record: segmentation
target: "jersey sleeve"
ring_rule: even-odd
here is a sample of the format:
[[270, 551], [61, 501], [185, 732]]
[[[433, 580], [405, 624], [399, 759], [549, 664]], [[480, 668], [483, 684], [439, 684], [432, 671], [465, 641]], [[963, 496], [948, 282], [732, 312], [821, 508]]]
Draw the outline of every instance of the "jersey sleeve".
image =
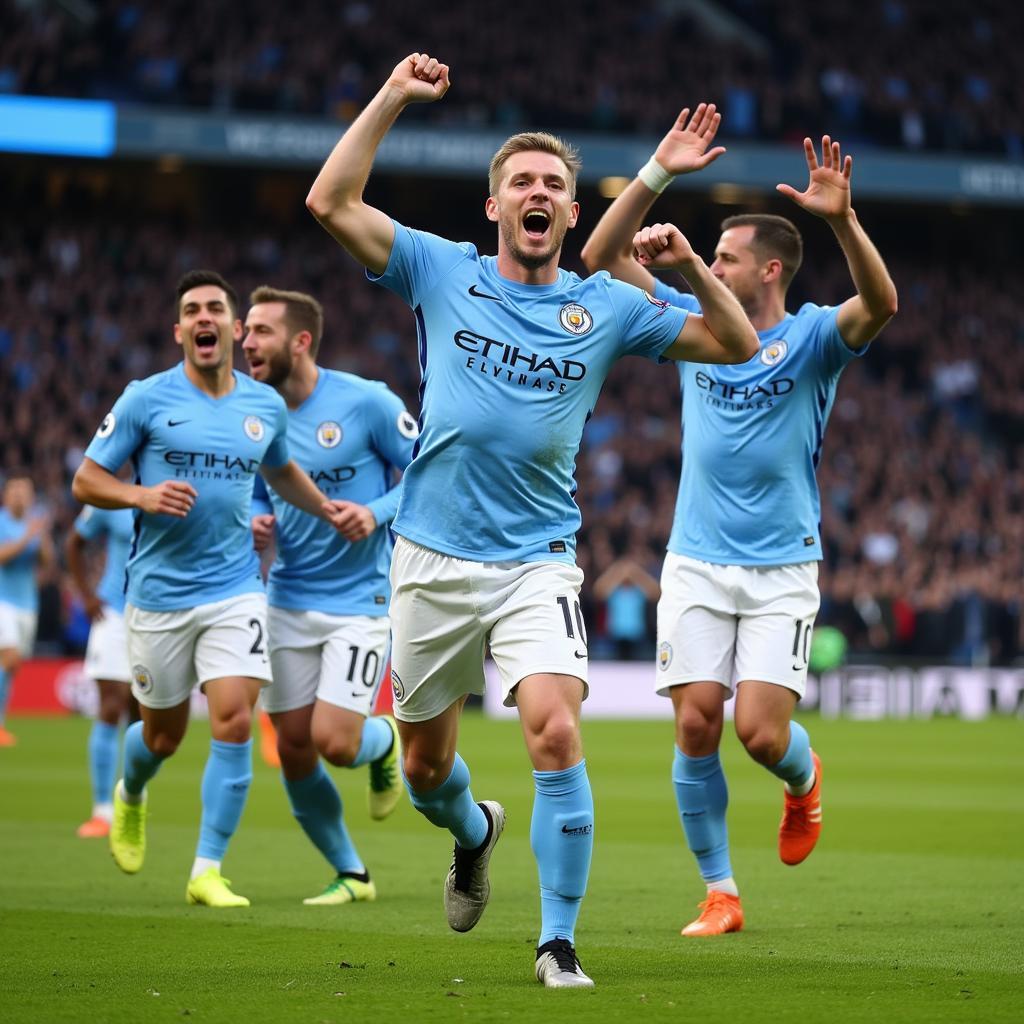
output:
[[87, 505], [81, 510], [72, 527], [78, 535], [88, 541], [95, 541], [109, 532], [109, 524], [103, 510]]
[[694, 294], [682, 292], [657, 277], [654, 292], [654, 297], [671, 305], [696, 314], [701, 314], [701, 305]]
[[261, 475], [256, 474], [254, 480], [254, 487], [251, 505], [251, 516], [268, 515], [274, 514], [269, 491], [266, 484]]
[[397, 294], [413, 308], [417, 307], [425, 295], [455, 266], [472, 255], [473, 248], [465, 243], [456, 243], [429, 233], [408, 228], [394, 221], [395, 237], [387, 267], [381, 276], [366, 270], [368, 280], [381, 284]]
[[[372, 443], [378, 454], [391, 466], [404, 471], [411, 461], [419, 432], [417, 422], [407, 410], [399, 397], [385, 387], [381, 387], [380, 392], [376, 397], [370, 419]], [[399, 484], [368, 504], [378, 524], [390, 522], [396, 515], [403, 485]]]
[[115, 473], [123, 463], [133, 455], [145, 441], [148, 433], [148, 419], [145, 389], [132, 382], [115, 403], [114, 407], [103, 420], [86, 450], [85, 455], [111, 473]]
[[676, 307], [634, 286], [614, 280], [609, 280], [609, 293], [619, 326], [622, 354], [632, 354], [657, 359], [676, 340], [689, 314], [687, 310]]
[[800, 314], [814, 319], [809, 331], [816, 356], [825, 376], [830, 377], [837, 376], [850, 362], [866, 353], [869, 344], [858, 350], [851, 349], [843, 339], [837, 324], [838, 307], [819, 306], [809, 303], [801, 307]]
[[277, 467], [281, 466], [288, 462], [290, 457], [287, 441], [288, 415], [284, 400], [275, 394], [276, 399], [273, 418], [274, 435], [262, 459], [262, 464]]

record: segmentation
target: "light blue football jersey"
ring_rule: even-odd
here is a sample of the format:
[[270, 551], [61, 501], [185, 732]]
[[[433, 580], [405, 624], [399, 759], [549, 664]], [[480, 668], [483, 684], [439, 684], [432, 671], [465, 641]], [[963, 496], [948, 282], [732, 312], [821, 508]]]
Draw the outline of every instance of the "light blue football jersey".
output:
[[106, 553], [104, 571], [96, 590], [97, 597], [106, 605], [122, 614], [125, 604], [126, 569], [134, 538], [135, 513], [133, 509], [101, 509], [86, 505], [74, 522], [74, 530], [87, 541], [106, 540]]
[[319, 368], [317, 383], [305, 403], [288, 413], [288, 443], [293, 458], [329, 498], [354, 502], [371, 508], [379, 527], [370, 537], [352, 544], [328, 524], [288, 504], [257, 479], [252, 514], [273, 513], [276, 518], [277, 553], [268, 578], [269, 603], [282, 608], [319, 611], [334, 615], [362, 615], [380, 617], [387, 615], [390, 598], [389, 573], [393, 543], [388, 525], [398, 509], [401, 485], [394, 486], [394, 469], [404, 470], [409, 463], [419, 428], [398, 397], [383, 384], [346, 373]]
[[112, 473], [130, 457], [138, 484], [149, 487], [169, 479], [192, 484], [199, 496], [186, 518], [136, 513], [136, 545], [128, 564], [127, 602], [151, 611], [180, 610], [263, 589], [258, 560], [252, 544], [250, 517], [254, 478], [261, 464], [280, 466], [288, 461], [286, 404], [274, 389], [234, 371], [235, 389], [216, 400], [193, 385], [180, 365], [129, 385], [99, 428], [84, 454]]
[[[740, 365], [678, 364], [682, 390], [683, 464], [669, 551], [715, 564], [781, 565], [821, 560], [820, 501], [815, 472], [820, 458], [824, 433], [841, 371], [868, 347], [855, 352], [844, 343], [836, 324], [837, 308], [806, 304], [769, 329], [758, 332], [761, 352]], [[658, 298], [698, 313], [698, 300], [659, 281], [654, 293]]]
[[[40, 549], [40, 538], [36, 537], [16, 556], [0, 566], [0, 601], [22, 610], [34, 612], [38, 611], [38, 590], [36, 571]], [[0, 508], [0, 544], [20, 540], [28, 529], [28, 519], [15, 519], [6, 509]]]
[[414, 309], [417, 326], [421, 380], [420, 439], [404, 480], [402, 500], [393, 530], [428, 549], [475, 561], [575, 561], [575, 534], [580, 524], [573, 474], [582, 432], [610, 368], [619, 357], [632, 354], [656, 358], [676, 339], [688, 314], [653, 300], [643, 291], [599, 273], [585, 279], [561, 269], [553, 285], [523, 285], [500, 276], [495, 257], [481, 257], [470, 243], [456, 243], [396, 224], [394, 245], [384, 275], [367, 275], [394, 291]]

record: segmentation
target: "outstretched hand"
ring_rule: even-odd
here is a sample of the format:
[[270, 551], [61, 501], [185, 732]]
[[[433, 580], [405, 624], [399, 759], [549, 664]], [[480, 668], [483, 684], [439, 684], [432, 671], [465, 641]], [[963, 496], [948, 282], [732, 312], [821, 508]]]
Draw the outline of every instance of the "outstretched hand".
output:
[[450, 86], [449, 73], [449, 66], [441, 63], [427, 54], [413, 53], [396, 66], [389, 79], [389, 84], [401, 91], [406, 103], [433, 102], [444, 96]]
[[805, 192], [799, 192], [788, 184], [777, 184], [777, 191], [786, 196], [810, 213], [825, 219], [841, 218], [851, 211], [851, 189], [852, 157], [848, 155], [843, 160], [840, 150], [840, 144], [831, 140], [830, 136], [826, 135], [822, 139], [822, 159], [819, 165], [812, 139], [805, 138], [804, 147], [809, 173], [809, 181]]
[[722, 118], [716, 110], [715, 105], [701, 102], [690, 118], [690, 108], [683, 109], [673, 126], [661, 141], [655, 153], [655, 159], [669, 173], [679, 175], [702, 169], [726, 152], [725, 147], [719, 146], [708, 150], [715, 137]]
[[633, 254], [638, 263], [648, 269], [665, 269], [676, 268], [683, 264], [691, 263], [698, 258], [688, 240], [676, 226], [671, 224], [655, 224], [643, 228], [635, 234], [633, 242]]

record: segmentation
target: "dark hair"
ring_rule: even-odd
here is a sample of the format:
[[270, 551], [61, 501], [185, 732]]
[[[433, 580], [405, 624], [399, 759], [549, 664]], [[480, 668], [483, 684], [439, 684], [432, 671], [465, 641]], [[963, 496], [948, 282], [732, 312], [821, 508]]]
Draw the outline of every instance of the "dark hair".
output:
[[781, 283], [784, 289], [788, 287], [790, 282], [802, 263], [803, 247], [802, 236], [794, 224], [785, 217], [769, 214], [742, 214], [726, 218], [721, 224], [721, 231], [736, 227], [751, 226], [755, 229], [751, 247], [759, 258], [778, 258], [782, 265]]
[[207, 285], [211, 285], [222, 289], [226, 294], [232, 314], [237, 318], [238, 304], [237, 294], [230, 284], [219, 274], [215, 271], [203, 269], [195, 269], [187, 272], [179, 279], [176, 291], [176, 316], [180, 316], [181, 300], [185, 293], [195, 288]]
[[280, 303], [285, 306], [284, 318], [290, 330], [296, 333], [307, 331], [311, 334], [310, 356], [316, 358], [323, 330], [323, 308], [315, 298], [306, 293], [275, 288], [267, 285], [262, 285], [251, 291], [250, 304]]

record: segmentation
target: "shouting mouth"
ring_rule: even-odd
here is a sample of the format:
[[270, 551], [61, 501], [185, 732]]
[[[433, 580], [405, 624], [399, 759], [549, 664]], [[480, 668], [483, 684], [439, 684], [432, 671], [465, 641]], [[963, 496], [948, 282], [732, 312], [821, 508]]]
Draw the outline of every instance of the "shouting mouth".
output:
[[534, 241], [540, 241], [545, 237], [549, 229], [551, 222], [550, 216], [546, 211], [538, 209], [531, 209], [524, 214], [522, 222], [524, 230], [528, 238]]

